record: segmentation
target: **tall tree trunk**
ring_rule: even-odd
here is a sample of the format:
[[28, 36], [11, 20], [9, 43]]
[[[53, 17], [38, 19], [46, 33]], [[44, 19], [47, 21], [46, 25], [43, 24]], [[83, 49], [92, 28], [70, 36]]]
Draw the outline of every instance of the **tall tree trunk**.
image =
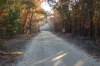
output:
[[94, 9], [93, 4], [93, 0], [89, 0], [89, 10], [90, 8], [89, 13], [90, 17], [89, 15], [90, 19], [90, 38], [91, 40], [95, 40], [95, 36], [94, 23], [93, 19], [94, 13]]
[[32, 15], [31, 15], [29, 27], [30, 33], [32, 32], [32, 23], [33, 13], [32, 11]]
[[24, 27], [23, 32], [26, 33], [27, 29], [26, 23], [27, 25], [27, 19], [30, 11], [29, 9], [26, 15], [23, 27], [23, 29]]

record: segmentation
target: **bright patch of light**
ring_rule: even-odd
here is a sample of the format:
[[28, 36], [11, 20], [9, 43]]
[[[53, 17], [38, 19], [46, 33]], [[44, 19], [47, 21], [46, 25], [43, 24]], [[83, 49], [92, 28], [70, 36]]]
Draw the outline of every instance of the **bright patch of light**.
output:
[[57, 2], [59, 2], [59, 0], [54, 0]]
[[55, 61], [60, 59], [67, 55], [69, 53], [64, 53], [58, 56], [51, 60], [54, 61]]
[[52, 8], [49, 6], [48, 1], [47, 3], [46, 1], [42, 3], [41, 6], [45, 11], [50, 12], [52, 11]]

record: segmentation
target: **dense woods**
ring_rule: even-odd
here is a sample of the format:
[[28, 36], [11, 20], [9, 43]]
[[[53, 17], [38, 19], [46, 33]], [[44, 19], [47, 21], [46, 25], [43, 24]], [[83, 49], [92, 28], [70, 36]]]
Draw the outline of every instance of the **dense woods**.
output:
[[[38, 21], [36, 20], [36, 16], [38, 16], [34, 14], [38, 13], [38, 15], [44, 14], [44, 12], [38, 5], [39, 1], [37, 4], [34, 0], [0, 0], [0, 36], [3, 37], [1, 36], [5, 37], [3, 36], [13, 37], [17, 34], [21, 33], [25, 33], [34, 32], [35, 30], [35, 33], [37, 29], [38, 30], [37, 26], [38, 27], [37, 23], [34, 22]], [[36, 28], [34, 29], [32, 31], [32, 28]], [[32, 20], [35, 19], [35, 21]], [[36, 24], [35, 26], [34, 23]], [[40, 19], [42, 19], [41, 17]], [[38, 19], [39, 21], [39, 18]]]
[[[73, 34], [71, 35], [73, 36], [81, 36], [85, 38], [83, 39], [95, 40], [99, 40], [100, 36], [100, 5], [100, 1], [98, 0], [57, 0], [47, 0], [50, 6], [53, 7], [54, 15], [53, 13], [54, 17], [53, 19], [55, 20], [54, 23], [55, 27], [55, 31], [65, 32]], [[4, 36], [13, 37], [17, 34], [21, 33], [25, 33], [36, 32], [39, 30], [39, 26], [37, 22], [37, 21], [41, 21], [44, 18], [43, 15], [45, 16], [46, 13], [38, 6], [40, 5], [42, 1], [32, 0], [4, 0], [0, 0], [0, 37]], [[40, 15], [42, 15], [42, 18], [39, 18]], [[37, 13], [39, 14], [36, 14]]]
[[[52, 15], [56, 16], [54, 18], [55, 26], [55, 30], [57, 31], [61, 31], [65, 32], [72, 33], [73, 36], [81, 36], [85, 38], [83, 39], [98, 40], [99, 40], [100, 34], [100, 20], [99, 22], [100, 18], [100, 1], [98, 0], [57, 0], [59, 1], [55, 0], [47, 0], [51, 7], [53, 7], [54, 14]], [[39, 27], [36, 23], [33, 24], [33, 23], [38, 21], [42, 19], [42, 18], [37, 18], [39, 19], [35, 20], [36, 19], [36, 15], [38, 17], [38, 15], [44, 14], [47, 14], [40, 8], [39, 7], [39, 6], [44, 0], [43, 1], [39, 0], [39, 2], [36, 0], [19, 0], [21, 1], [17, 0], [0, 0], [0, 35], [1, 37], [4, 36], [14, 37], [16, 34], [23, 33], [35, 32], [39, 29], [35, 29]], [[40, 13], [37, 15], [35, 13]], [[36, 27], [33, 27], [34, 26]]]
[[60, 0], [57, 2], [53, 0], [48, 0], [49, 3], [51, 3], [51, 2], [55, 4], [51, 4], [49, 5], [53, 6], [55, 11], [54, 10], [55, 16], [55, 26], [56, 24], [60, 24], [60, 26], [54, 28], [56, 28], [56, 31], [61, 31], [62, 29], [66, 31], [64, 32], [72, 33], [73, 36], [83, 36], [85, 40], [86, 39], [95, 40], [99, 40], [100, 36], [100, 1], [98, 0]]
[[[39, 30], [39, 24], [42, 24], [42, 20], [44, 19], [45, 12], [40, 6], [40, 5], [42, 1], [38, 0], [0, 0], [0, 58], [1, 60], [1, 56], [4, 55], [12, 55], [14, 54], [10, 54], [4, 51], [15, 51], [14, 49], [16, 48], [18, 50], [20, 46], [21, 48], [23, 47], [19, 45], [21, 44], [21, 45], [25, 46], [26, 43], [29, 39], [37, 34], [38, 34]], [[14, 39], [15, 39], [14, 43], [11, 43], [13, 41], [10, 41], [10, 43], [9, 45], [9, 40], [13, 40]], [[20, 54], [20, 51], [16, 52], [13, 53], [15, 54]], [[17, 45], [18, 47], [18, 48], [16, 47]]]

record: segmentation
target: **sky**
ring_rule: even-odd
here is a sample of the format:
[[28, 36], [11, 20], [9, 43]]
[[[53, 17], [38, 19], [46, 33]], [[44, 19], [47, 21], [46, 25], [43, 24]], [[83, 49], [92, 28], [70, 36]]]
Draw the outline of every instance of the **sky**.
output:
[[[51, 8], [47, 1], [43, 1], [45, 2], [41, 3], [41, 7], [46, 11], [50, 13], [53, 13], [52, 8], [52, 6]], [[55, 0], [55, 2], [58, 2], [60, 0]], [[53, 4], [53, 3], [52, 2], [52, 4]]]
[[44, 1], [41, 5], [41, 6], [45, 11], [50, 12], [51, 12], [52, 8], [49, 6], [48, 2]]

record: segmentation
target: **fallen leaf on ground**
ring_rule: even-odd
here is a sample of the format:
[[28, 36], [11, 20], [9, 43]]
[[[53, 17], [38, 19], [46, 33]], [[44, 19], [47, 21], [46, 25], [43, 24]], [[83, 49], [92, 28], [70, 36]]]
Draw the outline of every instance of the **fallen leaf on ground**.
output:
[[23, 53], [19, 51], [14, 51], [16, 52], [12, 52], [9, 54], [15, 55], [19, 55], [23, 54]]

